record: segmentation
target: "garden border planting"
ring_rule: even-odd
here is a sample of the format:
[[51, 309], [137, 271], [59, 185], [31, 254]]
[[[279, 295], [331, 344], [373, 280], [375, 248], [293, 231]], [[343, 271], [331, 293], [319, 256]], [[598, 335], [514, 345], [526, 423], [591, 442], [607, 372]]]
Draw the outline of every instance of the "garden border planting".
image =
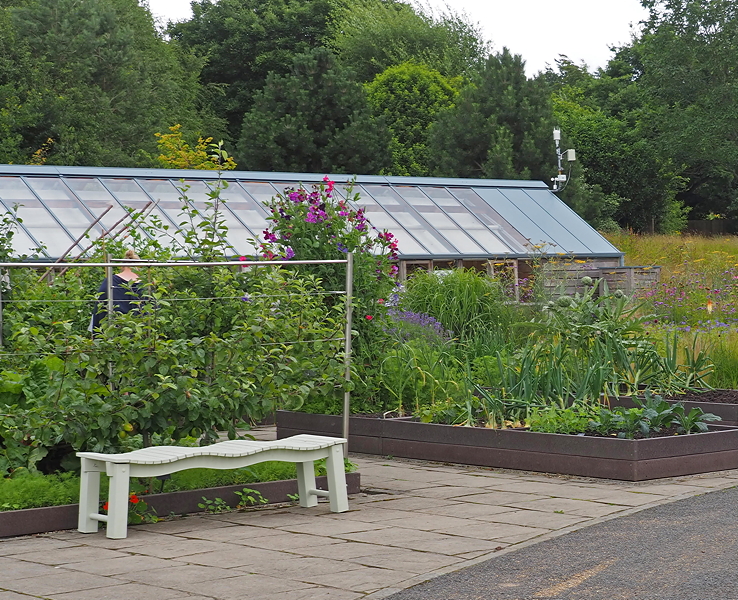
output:
[[[689, 411], [695, 408], [701, 409], [706, 413], [712, 413], [722, 418], [717, 424], [731, 426], [738, 426], [738, 404], [734, 404], [713, 402], [704, 402], [689, 400], [683, 400], [677, 397], [666, 397], [665, 400], [671, 403], [680, 403], [685, 407], [685, 411]], [[612, 407], [619, 406], [626, 408], [630, 408], [637, 407], [631, 396], [611, 398], [610, 403]]]
[[[409, 419], [389, 419], [352, 417], [350, 421], [349, 450], [353, 452], [511, 469], [565, 474], [630, 481], [639, 481], [738, 468], [738, 428], [717, 427], [706, 433], [635, 440], [532, 432], [512, 429], [491, 429], [422, 423]], [[322, 435], [337, 435], [341, 430], [341, 416], [279, 411], [277, 415], [277, 436], [281, 439], [301, 432]]]
[[[248, 488], [260, 493], [271, 504], [291, 501], [288, 495], [297, 494], [297, 479], [287, 480], [234, 485], [212, 488], [146, 495], [140, 496], [161, 517], [173, 514], [185, 514], [203, 512], [202, 508], [197, 506], [203, 502], [203, 496], [209, 500], [221, 499], [231, 506], [235, 506], [240, 501], [236, 493]], [[78, 504], [0, 512], [0, 538], [10, 537], [77, 528], [78, 512]], [[349, 494], [360, 493], [360, 472], [346, 473], [347, 490]], [[316, 478], [317, 489], [327, 489], [327, 481], [325, 476], [321, 476]]]

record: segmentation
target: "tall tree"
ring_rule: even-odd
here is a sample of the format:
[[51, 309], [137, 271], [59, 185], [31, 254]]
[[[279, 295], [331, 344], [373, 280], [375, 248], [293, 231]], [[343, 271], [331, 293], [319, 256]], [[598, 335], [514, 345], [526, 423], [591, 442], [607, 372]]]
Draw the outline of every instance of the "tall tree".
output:
[[551, 135], [553, 121], [549, 89], [543, 79], [527, 79], [522, 58], [504, 49], [501, 53], [490, 56], [477, 79], [461, 91], [455, 106], [441, 113], [430, 131], [430, 160], [435, 173], [442, 176], [532, 179], [548, 179], [554, 169]]
[[289, 74], [295, 56], [324, 45], [327, 38], [331, 16], [336, 8], [343, 0], [218, 0], [198, 0], [192, 2], [193, 17], [189, 20], [172, 25], [169, 30], [170, 36], [206, 60], [202, 73], [202, 82], [213, 89], [214, 104], [218, 111], [226, 116], [232, 136], [237, 138], [244, 113], [252, 108], [255, 93], [265, 85], [269, 72], [284, 75]]
[[738, 5], [732, 0], [642, 0], [651, 13], [642, 34], [627, 51], [636, 81], [648, 95], [649, 101], [653, 106], [651, 123], [658, 130], [660, 152], [682, 166], [689, 183], [680, 196], [698, 218], [713, 213], [738, 212], [738, 74], [735, 67], [738, 62]]
[[387, 69], [366, 86], [369, 100], [376, 112], [384, 117], [392, 135], [392, 165], [388, 172], [394, 175], [415, 176], [426, 176], [430, 174], [428, 159], [428, 132], [440, 110], [451, 106], [458, 92], [455, 85], [458, 81], [451, 82], [442, 76], [439, 72], [422, 65], [411, 63], [404, 64]]
[[411, 61], [429, 66], [447, 77], [456, 77], [473, 71], [482, 64], [489, 51], [489, 44], [483, 37], [478, 25], [471, 23], [464, 15], [449, 11], [437, 15], [416, 5], [396, 0], [355, 0], [336, 13], [332, 45], [343, 63], [351, 67], [362, 81], [368, 82], [389, 67]]
[[330, 51], [324, 48], [319, 48], [307, 54], [295, 57], [291, 75], [269, 74], [264, 89], [256, 94], [254, 107], [245, 115], [236, 155], [237, 162], [243, 169], [320, 173], [376, 174], [390, 165], [389, 151], [390, 135], [382, 119], [374, 117], [362, 85], [353, 80], [352, 73], [339, 65]]

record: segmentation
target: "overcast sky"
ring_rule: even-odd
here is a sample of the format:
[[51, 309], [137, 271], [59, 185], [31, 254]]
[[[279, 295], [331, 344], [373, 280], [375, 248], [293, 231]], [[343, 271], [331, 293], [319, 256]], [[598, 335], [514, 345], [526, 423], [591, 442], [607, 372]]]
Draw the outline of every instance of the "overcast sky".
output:
[[[491, 40], [496, 51], [505, 46], [525, 59], [529, 76], [545, 68], [547, 64], [552, 66], [559, 55], [564, 54], [577, 63], [584, 61], [592, 69], [604, 66], [611, 55], [609, 46], [626, 44], [630, 39], [633, 29], [647, 15], [639, 0], [568, 0], [562, 3], [546, 0], [430, 0], [431, 5], [442, 7], [447, 4], [455, 11], [467, 13], [472, 21], [480, 24], [486, 37]], [[191, 17], [190, 0], [148, 0], [152, 13], [164, 21], [185, 19]]]

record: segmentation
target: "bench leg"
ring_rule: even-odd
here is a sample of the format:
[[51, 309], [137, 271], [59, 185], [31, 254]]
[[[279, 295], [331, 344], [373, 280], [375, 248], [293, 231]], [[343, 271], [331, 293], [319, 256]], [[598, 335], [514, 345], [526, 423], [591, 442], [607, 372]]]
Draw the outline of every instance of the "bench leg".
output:
[[96, 533], [99, 528], [98, 520], [90, 518], [90, 515], [98, 513], [99, 507], [100, 470], [91, 470], [92, 466], [89, 459], [81, 457], [81, 471], [80, 492], [78, 522], [78, 531], [84, 533]]
[[297, 477], [299, 500], [300, 506], [306, 508], [318, 505], [318, 497], [309, 491], [316, 489], [314, 461], [296, 462], [297, 472]]
[[108, 474], [110, 477], [109, 486], [108, 515], [106, 537], [112, 539], [123, 539], [127, 537], [128, 504], [129, 500], [129, 465], [123, 464], [108, 463]]
[[345, 472], [343, 449], [343, 445], [334, 445], [331, 449], [326, 461], [328, 489], [330, 494], [329, 498], [330, 502], [330, 508], [332, 512], [344, 512], [349, 510]]

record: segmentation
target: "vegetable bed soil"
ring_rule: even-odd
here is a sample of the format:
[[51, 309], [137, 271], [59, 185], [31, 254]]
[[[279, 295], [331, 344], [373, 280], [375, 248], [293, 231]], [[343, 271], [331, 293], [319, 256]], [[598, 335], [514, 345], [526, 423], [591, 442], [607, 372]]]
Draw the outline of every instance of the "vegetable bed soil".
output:
[[[532, 432], [508, 429], [503, 430], [421, 423], [410, 419], [391, 419], [351, 417], [349, 428], [349, 450], [353, 452], [511, 469], [565, 474], [630, 481], [639, 481], [738, 468], [738, 428], [715, 426], [705, 433], [635, 440]], [[277, 437], [282, 438], [301, 433], [333, 436], [340, 435], [342, 419], [338, 416], [279, 411], [277, 415]]]
[[[235, 494], [246, 488], [257, 491], [271, 504], [291, 501], [288, 495], [297, 494], [297, 480], [287, 480], [236, 485], [221, 487], [140, 496], [159, 517], [165, 517], [171, 514], [184, 514], [202, 512], [198, 505], [203, 502], [203, 497], [213, 501], [220, 498], [230, 506], [235, 506], [240, 498]], [[34, 534], [52, 531], [77, 528], [78, 504], [0, 512], [0, 538]], [[348, 494], [357, 494], [360, 490], [360, 473], [346, 473]], [[316, 485], [318, 489], [327, 489], [326, 476], [316, 477]]]

